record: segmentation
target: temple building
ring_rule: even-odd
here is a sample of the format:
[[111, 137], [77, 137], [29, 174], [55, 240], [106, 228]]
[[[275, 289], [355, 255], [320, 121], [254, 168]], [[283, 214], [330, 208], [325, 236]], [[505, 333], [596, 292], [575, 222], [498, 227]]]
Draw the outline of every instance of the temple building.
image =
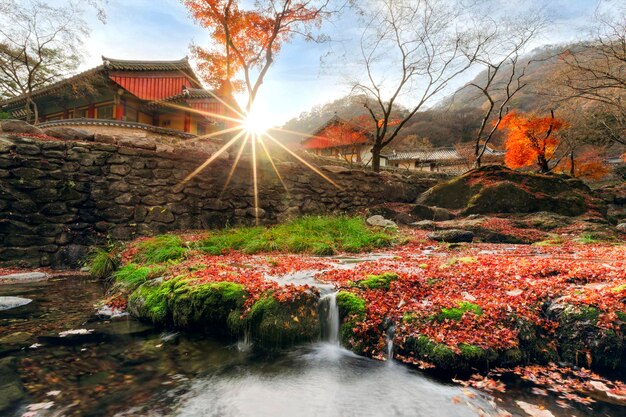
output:
[[[107, 133], [117, 133], [121, 130], [126, 134], [133, 133], [145, 136], [150, 133], [190, 137], [200, 136], [226, 127], [229, 123], [213, 115], [233, 116], [225, 103], [234, 104], [233, 98], [221, 97], [214, 91], [204, 89], [186, 58], [176, 61], [141, 61], [119, 60], [103, 57], [101, 65], [33, 92], [32, 97], [37, 106], [39, 127], [60, 126], [70, 126], [92, 131], [106, 129]], [[1, 110], [18, 119], [26, 119], [29, 115], [26, 96], [20, 96], [0, 102]]]
[[[373, 136], [363, 127], [358, 124], [342, 119], [336, 115], [322, 125], [315, 129], [300, 142], [303, 148], [314, 155], [338, 159], [352, 164], [369, 165], [372, 159], [371, 150], [373, 143]], [[381, 160], [381, 165], [384, 165], [385, 160]]]

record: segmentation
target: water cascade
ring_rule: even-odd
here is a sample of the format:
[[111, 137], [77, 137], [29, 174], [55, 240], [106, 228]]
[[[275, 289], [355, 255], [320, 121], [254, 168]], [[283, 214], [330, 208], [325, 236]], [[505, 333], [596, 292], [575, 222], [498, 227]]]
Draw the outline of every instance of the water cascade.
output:
[[390, 365], [393, 363], [394, 347], [393, 341], [395, 333], [395, 328], [392, 324], [387, 330], [386, 332], [387, 350], [387, 361]]
[[320, 316], [322, 340], [334, 345], [339, 345], [339, 329], [340, 323], [339, 311], [337, 303], [337, 292], [333, 292], [325, 295], [320, 298], [320, 303], [319, 308], [320, 312]]

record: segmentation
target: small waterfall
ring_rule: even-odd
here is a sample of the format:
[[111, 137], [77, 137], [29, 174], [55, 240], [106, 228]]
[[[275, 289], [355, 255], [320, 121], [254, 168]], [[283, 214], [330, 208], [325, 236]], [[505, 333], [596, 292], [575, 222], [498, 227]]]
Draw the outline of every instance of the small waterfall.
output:
[[250, 330], [247, 326], [242, 336], [237, 343], [237, 349], [241, 352], [245, 352], [243, 353], [250, 351], [252, 347], [252, 343], [251, 339]]
[[322, 340], [334, 345], [339, 345], [339, 326], [340, 324], [339, 311], [337, 303], [337, 292], [333, 292], [320, 297], [320, 320], [322, 327]]
[[393, 341], [395, 333], [395, 328], [392, 324], [387, 330], [386, 332], [387, 350], [386, 352], [387, 356], [387, 363], [390, 365], [394, 364], [393, 363], [394, 347]]

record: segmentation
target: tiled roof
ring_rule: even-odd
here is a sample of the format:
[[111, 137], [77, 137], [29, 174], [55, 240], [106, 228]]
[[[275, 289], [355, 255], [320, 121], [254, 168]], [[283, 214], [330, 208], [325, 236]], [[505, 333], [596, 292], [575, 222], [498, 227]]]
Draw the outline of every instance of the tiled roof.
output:
[[102, 56], [103, 65], [109, 70], [128, 71], [170, 71], [175, 70], [190, 71], [192, 70], [187, 57], [180, 60], [168, 61], [155, 61], [133, 60], [123, 60], [110, 58]]
[[[394, 151], [390, 153], [384, 154], [389, 161], [405, 161], [409, 160], [430, 161], [436, 161], [457, 160], [462, 158], [455, 148], [436, 148], [434, 149], [407, 151], [398, 152]], [[484, 155], [489, 156], [497, 156], [504, 155], [504, 152], [498, 151], [488, 147], [487, 148]]]
[[[102, 56], [103, 64], [98, 66], [34, 91], [33, 98], [54, 94], [73, 82], [88, 76], [96, 74], [100, 72], [113, 71], [176, 71], [180, 72], [181, 77], [191, 78], [194, 84], [200, 86], [201, 84], [190, 65], [187, 57], [180, 60], [170, 61], [151, 61], [129, 60], [120, 60]], [[20, 104], [25, 101], [25, 95], [1, 101], [1, 105], [7, 105]], [[179, 90], [180, 86], [175, 88]]]
[[[308, 149], [323, 149], [365, 144], [372, 142], [372, 135], [365, 131], [355, 124], [340, 117], [335, 114], [334, 116], [311, 131], [301, 142], [302, 146]], [[325, 129], [335, 125], [343, 125], [353, 132], [346, 132], [346, 135], [339, 138], [330, 138], [321, 136]]]

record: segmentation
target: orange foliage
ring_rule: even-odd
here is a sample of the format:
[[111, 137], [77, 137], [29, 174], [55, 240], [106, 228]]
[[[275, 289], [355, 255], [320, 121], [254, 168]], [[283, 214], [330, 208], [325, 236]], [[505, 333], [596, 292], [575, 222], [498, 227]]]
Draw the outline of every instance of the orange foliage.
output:
[[[595, 180], [599, 180], [607, 176], [610, 170], [596, 150], [589, 150], [584, 152], [574, 160], [574, 176]], [[557, 167], [557, 171], [569, 174], [571, 171], [571, 159], [567, 159]]]
[[565, 126], [565, 121], [551, 117], [540, 117], [532, 115], [523, 115], [512, 112], [508, 114], [503, 118], [499, 129], [507, 129], [505, 164], [511, 168], [519, 168], [537, 164], [541, 171], [548, 171], [548, 163], [554, 155], [554, 153], [559, 144], [559, 140], [555, 133]]
[[243, 10], [239, 0], [183, 0], [191, 15], [198, 23], [209, 30], [213, 45], [209, 50], [198, 46], [192, 47], [192, 52], [198, 61], [198, 68], [203, 79], [216, 88], [222, 88], [228, 84], [232, 90], [241, 91], [245, 85], [242, 81], [232, 82], [233, 76], [245, 69], [261, 68], [271, 63], [272, 58], [268, 58], [267, 51], [272, 55], [278, 53], [283, 42], [288, 41], [295, 33], [301, 33], [302, 25], [319, 25], [323, 16], [321, 8], [311, 6], [312, 2], [303, 2], [269, 0], [257, 3], [255, 10]]

